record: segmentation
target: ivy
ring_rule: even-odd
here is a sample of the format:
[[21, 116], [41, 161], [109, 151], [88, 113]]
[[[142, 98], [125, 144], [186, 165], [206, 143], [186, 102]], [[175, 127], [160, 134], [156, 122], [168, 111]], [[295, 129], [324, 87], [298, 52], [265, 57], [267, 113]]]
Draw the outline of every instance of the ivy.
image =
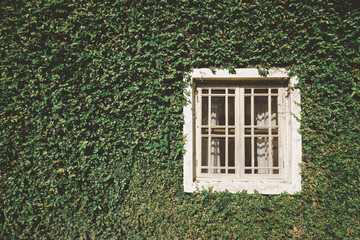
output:
[[[45, 238], [190, 238], [249, 238], [253, 239], [316, 238], [356, 238], [360, 236], [359, 200], [360, 104], [359, 35], [360, 9], [356, 1], [321, 0], [311, 1], [278, 0], [236, 1], [228, 0], [156, 1], [145, 0], [137, 1], [116, 0], [96, 1], [33, 0], [29, 1], [5, 1], [0, 4], [2, 15], [0, 22], [0, 91], [0, 194], [1, 198], [0, 223], [1, 237], [12, 239]], [[192, 68], [232, 69], [243, 67], [257, 67], [264, 76], [271, 67], [282, 67], [298, 78], [302, 96], [301, 134], [303, 139], [302, 192], [295, 195], [266, 196], [255, 194], [202, 191], [189, 195], [182, 191], [183, 120], [182, 107], [187, 103], [183, 93], [188, 84], [184, 79]]]

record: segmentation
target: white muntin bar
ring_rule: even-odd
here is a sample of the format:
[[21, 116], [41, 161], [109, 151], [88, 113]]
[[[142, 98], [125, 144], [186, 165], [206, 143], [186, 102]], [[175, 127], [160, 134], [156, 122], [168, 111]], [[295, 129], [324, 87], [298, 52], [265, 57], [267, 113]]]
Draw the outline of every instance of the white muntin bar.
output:
[[[211, 102], [211, 95], [208, 96], [208, 122], [209, 130], [208, 128], [209, 133], [207, 151], [208, 152], [207, 157], [207, 166], [210, 167], [211, 163], [211, 147], [212, 149], [211, 142], [211, 138], [212, 138], [210, 133], [212, 124], [211, 119], [211, 113], [212, 109]], [[209, 95], [210, 93], [211, 89], [209, 89]], [[210, 172], [209, 170], [208, 168], [208, 172]]]
[[236, 154], [236, 159], [240, 158], [240, 162], [238, 164], [234, 164], [237, 165], [237, 176], [239, 177], [244, 175], [244, 172], [242, 172], [243, 168], [245, 165], [245, 140], [244, 136], [245, 114], [244, 88], [239, 88], [241, 89], [236, 89], [236, 100], [240, 102], [239, 107], [235, 109], [237, 110], [235, 114], [236, 116], [235, 122], [236, 126], [236, 139], [237, 143]]
[[[251, 120], [250, 124], [251, 128], [251, 135], [253, 136], [254, 134], [254, 94], [254, 90], [255, 89], [251, 88], [251, 101], [250, 106], [251, 116]], [[252, 137], [251, 138], [251, 166], [254, 167], [255, 167], [255, 146], [254, 139], [256, 138]], [[251, 171], [251, 175], [252, 174], [255, 172]]]
[[[228, 134], [228, 88], [226, 88], [225, 105], [225, 130]], [[228, 138], [226, 135], [225, 140], [225, 166], [229, 167], [228, 166], [228, 150], [229, 152], [228, 143]], [[227, 170], [226, 173], [228, 172]]]
[[[268, 167], [272, 167], [273, 165], [273, 156], [272, 151], [273, 153], [272, 144], [272, 136], [271, 127], [268, 128], [269, 140], [269, 156]], [[269, 87], [268, 92], [268, 116], [269, 126], [273, 125], [272, 124], [272, 117], [271, 100], [271, 90]], [[272, 174], [274, 172], [269, 172], [269, 174]]]
[[195, 138], [199, 140], [195, 142], [196, 148], [196, 159], [195, 163], [196, 167], [196, 177], [200, 176], [201, 174], [202, 160], [202, 149], [203, 151], [202, 142], [201, 132], [202, 118], [202, 107], [201, 109], [202, 103], [202, 97], [200, 93], [202, 92], [202, 88], [197, 88], [196, 103], [194, 107], [197, 110], [195, 116], [196, 127], [195, 130]]

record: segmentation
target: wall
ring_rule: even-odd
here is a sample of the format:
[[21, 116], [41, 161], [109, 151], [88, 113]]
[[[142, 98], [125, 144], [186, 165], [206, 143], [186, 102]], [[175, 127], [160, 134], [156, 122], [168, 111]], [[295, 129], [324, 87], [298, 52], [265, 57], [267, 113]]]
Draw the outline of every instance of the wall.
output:
[[[189, 238], [355, 238], [360, 236], [359, 211], [360, 142], [359, 35], [360, 8], [355, 1], [317, 0], [311, 1], [278, 0], [238, 1], [63, 1], [6, 1], [1, 3], [1, 29], [0, 162], [1, 190], [0, 233], [5, 238], [27, 239], [31, 238]], [[202, 191], [194, 194], [184, 194], [182, 183], [182, 161], [184, 141], [181, 132], [183, 121], [182, 108], [186, 102], [183, 92], [187, 85], [183, 80], [191, 68], [208, 68], [283, 67], [298, 77], [302, 96], [301, 134], [303, 139], [302, 192], [296, 195], [283, 194], [274, 196], [255, 194]]]

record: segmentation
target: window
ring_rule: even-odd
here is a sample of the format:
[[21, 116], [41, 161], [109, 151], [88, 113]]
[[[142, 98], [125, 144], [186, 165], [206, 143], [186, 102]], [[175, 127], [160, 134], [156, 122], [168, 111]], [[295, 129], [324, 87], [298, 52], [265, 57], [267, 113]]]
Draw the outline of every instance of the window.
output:
[[185, 123], [184, 132], [186, 139], [186, 153], [184, 157], [184, 191], [192, 192], [199, 188], [212, 188], [219, 191], [227, 189], [231, 192], [246, 190], [250, 192], [258, 191], [264, 194], [278, 194], [284, 191], [293, 193], [301, 190], [301, 181], [299, 171], [299, 163], [301, 163], [301, 137], [298, 132], [299, 122], [295, 120], [299, 115], [300, 109], [297, 103], [301, 100], [299, 90], [290, 90], [288, 86], [295, 83], [295, 78], [290, 79], [284, 70], [274, 70], [266, 77], [259, 76], [257, 69], [237, 69], [234, 75], [225, 70], [219, 70], [214, 73], [208, 69], [194, 69], [191, 76], [193, 85], [189, 88], [190, 94], [190, 104], [184, 108]]

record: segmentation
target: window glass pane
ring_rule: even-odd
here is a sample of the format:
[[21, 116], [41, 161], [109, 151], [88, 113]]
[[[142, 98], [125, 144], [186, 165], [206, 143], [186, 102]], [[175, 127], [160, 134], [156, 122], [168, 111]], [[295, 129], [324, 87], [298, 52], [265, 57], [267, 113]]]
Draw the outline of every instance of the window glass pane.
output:
[[230, 94], [235, 94], [235, 89], [229, 89], [228, 92]]
[[251, 128], [245, 128], [245, 135], [251, 135]]
[[271, 89], [271, 93], [278, 93], [278, 89]]
[[273, 135], [277, 135], [278, 133], [278, 129], [276, 128], [272, 129], [271, 130], [271, 134]]
[[202, 146], [201, 150], [202, 152], [201, 166], [208, 166], [208, 139], [207, 137], [203, 137], [202, 140]]
[[277, 105], [278, 107], [277, 102], [277, 98], [276, 96], [272, 96], [271, 99], [271, 113], [272, 111], [271, 118], [271, 125], [277, 125], [278, 123], [278, 114], [277, 111], [278, 113]]
[[250, 169], [245, 169], [245, 174], [251, 174], [252, 172], [252, 170]]
[[245, 167], [251, 167], [251, 138], [245, 138]]
[[249, 97], [245, 97], [245, 125], [251, 125], [251, 98]]
[[230, 167], [234, 167], [235, 165], [235, 139], [233, 138], [229, 138], [228, 141], [228, 166]]
[[[255, 137], [254, 142], [254, 155], [255, 153], [254, 166], [257, 167], [269, 167], [269, 138], [267, 137]], [[261, 169], [257, 172], [261, 174], [268, 173], [268, 170], [266, 169]]]
[[278, 154], [278, 138], [276, 137], [274, 137], [272, 141], [272, 153], [273, 163], [273, 167], [279, 167]]
[[208, 125], [208, 97], [202, 97], [202, 125]]
[[235, 133], [235, 128], [229, 128], [228, 131], [229, 136], [230, 135], [234, 135]]
[[208, 128], [202, 128], [201, 133], [204, 134], [208, 134], [209, 132]]
[[225, 138], [215, 138], [215, 137], [211, 139], [211, 151], [210, 166], [225, 166]]
[[[217, 166], [225, 167], [225, 138], [212, 138], [211, 141], [211, 147], [210, 166], [216, 167]], [[216, 170], [218, 169], [214, 169], [213, 168], [212, 173], [219, 173], [221, 172]]]
[[202, 89], [202, 94], [208, 94], [209, 92], [209, 90], [207, 89]]
[[228, 125], [235, 125], [235, 110], [234, 101], [234, 97], [228, 97]]
[[268, 89], [254, 89], [254, 93], [268, 93]]
[[269, 132], [267, 128], [255, 128], [254, 130], [254, 134], [257, 135], [268, 135]]
[[225, 97], [212, 97], [211, 100], [211, 125], [225, 125]]
[[251, 89], [245, 89], [245, 94], [250, 94], [251, 93]]
[[259, 97], [254, 97], [254, 125], [261, 126], [265, 125], [269, 125], [268, 110], [268, 97], [264, 96], [257, 96]]
[[211, 92], [213, 94], [225, 94], [225, 89], [212, 89]]
[[226, 128], [212, 128], [211, 130], [211, 134], [220, 135], [225, 135], [226, 134], [225, 129]]

